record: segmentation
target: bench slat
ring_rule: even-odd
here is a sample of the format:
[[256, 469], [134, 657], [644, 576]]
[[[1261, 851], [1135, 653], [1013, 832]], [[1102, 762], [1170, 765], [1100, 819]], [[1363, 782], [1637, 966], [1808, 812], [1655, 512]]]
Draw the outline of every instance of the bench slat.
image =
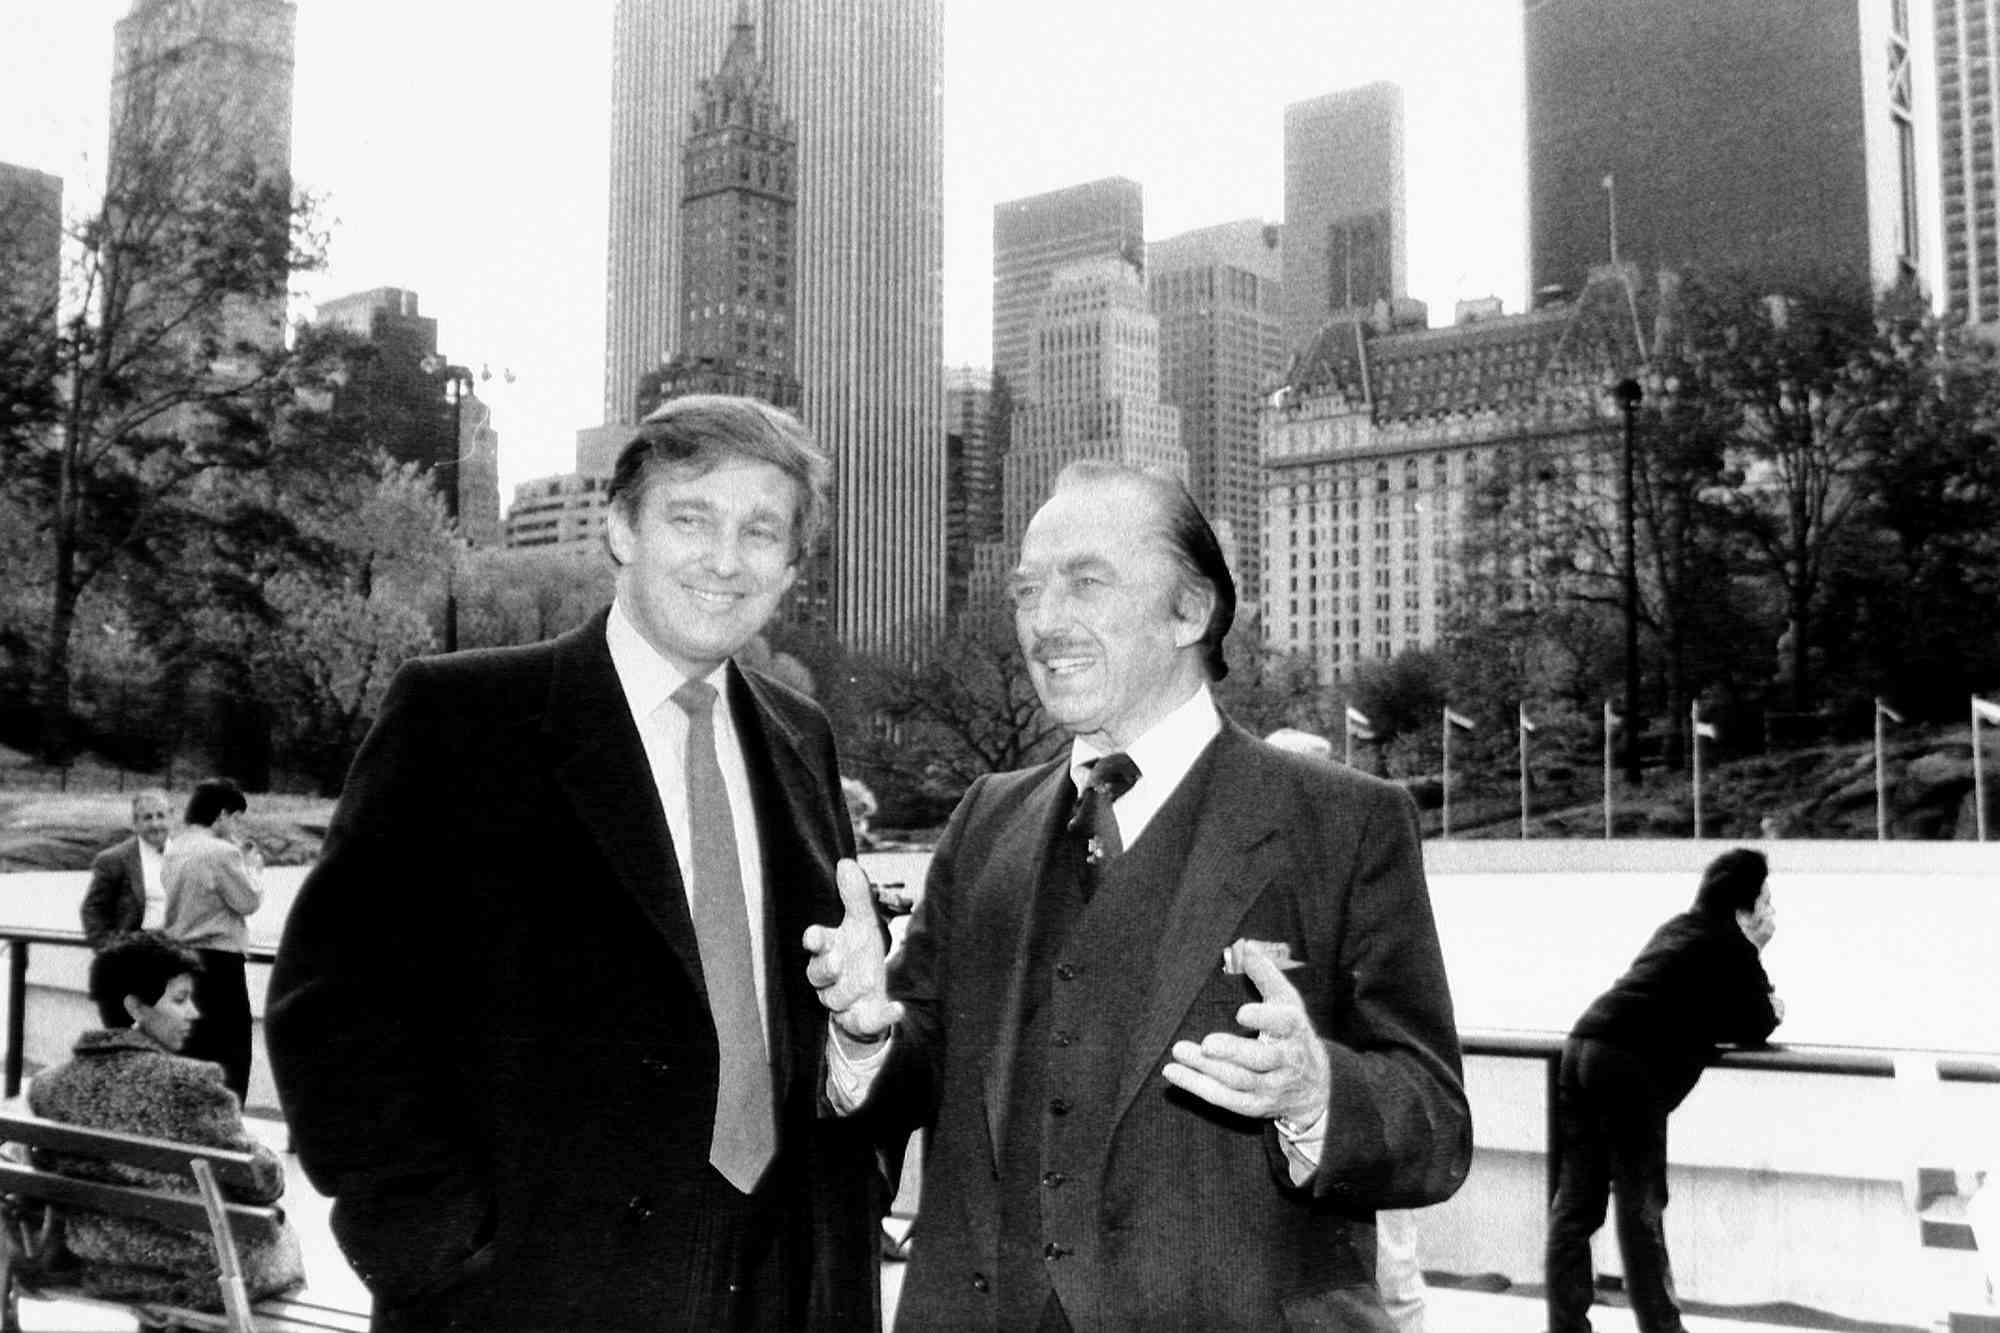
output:
[[[151, 1220], [206, 1235], [210, 1229], [208, 1215], [199, 1197], [126, 1185], [80, 1179], [13, 1163], [0, 1162], [0, 1193]], [[275, 1225], [284, 1221], [281, 1208], [229, 1203], [224, 1206], [232, 1218]]]
[[212, 1162], [218, 1178], [224, 1185], [241, 1190], [256, 1188], [253, 1154], [236, 1150], [183, 1143], [105, 1129], [87, 1128], [15, 1113], [0, 1113], [0, 1141], [14, 1142], [41, 1149], [187, 1175], [189, 1161], [198, 1158]]

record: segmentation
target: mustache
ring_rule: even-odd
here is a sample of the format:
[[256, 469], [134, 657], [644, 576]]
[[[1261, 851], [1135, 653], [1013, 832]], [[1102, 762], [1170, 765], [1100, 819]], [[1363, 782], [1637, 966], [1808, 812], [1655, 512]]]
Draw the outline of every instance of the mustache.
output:
[[1026, 654], [1030, 659], [1039, 659], [1053, 656], [1090, 655], [1093, 650], [1091, 644], [1071, 638], [1038, 637], [1027, 647]]

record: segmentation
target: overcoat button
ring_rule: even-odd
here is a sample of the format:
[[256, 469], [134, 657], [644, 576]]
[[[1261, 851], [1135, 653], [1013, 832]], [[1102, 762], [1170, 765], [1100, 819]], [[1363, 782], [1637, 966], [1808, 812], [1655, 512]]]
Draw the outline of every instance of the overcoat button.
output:
[[982, 1273], [973, 1273], [971, 1284], [975, 1290], [981, 1293], [986, 1293], [990, 1286], [987, 1276]]
[[650, 1219], [655, 1210], [649, 1197], [644, 1195], [635, 1195], [626, 1202], [625, 1210], [628, 1220], [642, 1222]]

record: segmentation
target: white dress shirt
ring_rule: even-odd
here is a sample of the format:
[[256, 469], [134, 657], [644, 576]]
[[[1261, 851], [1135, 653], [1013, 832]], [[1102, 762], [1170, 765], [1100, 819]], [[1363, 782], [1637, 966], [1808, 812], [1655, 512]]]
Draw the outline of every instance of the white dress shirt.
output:
[[[614, 602], [607, 624], [606, 636], [614, 669], [642, 742], [674, 848], [691, 916], [694, 910], [689, 803], [686, 775], [687, 714], [672, 698], [688, 678], [646, 643], [619, 603]], [[713, 715], [717, 757], [732, 812], [752, 953], [753, 978], [760, 1012], [769, 1020], [766, 980], [764, 903], [765, 891], [761, 850], [747, 768], [728, 701], [727, 663], [704, 678], [718, 693]]]
[[162, 869], [163, 851], [155, 848], [142, 838], [138, 842], [144, 903], [140, 929], [157, 930], [163, 926], [165, 917], [165, 891]]

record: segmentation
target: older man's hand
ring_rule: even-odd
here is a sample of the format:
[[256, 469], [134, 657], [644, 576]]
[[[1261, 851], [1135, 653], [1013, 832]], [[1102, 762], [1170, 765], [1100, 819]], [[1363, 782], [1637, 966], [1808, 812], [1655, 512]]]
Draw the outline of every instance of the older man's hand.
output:
[[1253, 1037], [1211, 1032], [1199, 1042], [1176, 1042], [1163, 1072], [1168, 1082], [1223, 1109], [1254, 1118], [1284, 1119], [1300, 1125], [1310, 1124], [1324, 1111], [1330, 1094], [1331, 1072], [1327, 1054], [1301, 998], [1274, 959], [1262, 953], [1251, 953], [1243, 966], [1262, 999], [1239, 1008], [1236, 1019], [1257, 1034]]
[[857, 1042], [872, 1043], [884, 1037], [903, 1014], [903, 1005], [886, 998], [886, 950], [875, 909], [872, 884], [856, 860], [842, 859], [836, 867], [836, 879], [845, 912], [839, 927], [808, 926], [802, 942], [809, 954], [807, 977], [841, 1033]]

